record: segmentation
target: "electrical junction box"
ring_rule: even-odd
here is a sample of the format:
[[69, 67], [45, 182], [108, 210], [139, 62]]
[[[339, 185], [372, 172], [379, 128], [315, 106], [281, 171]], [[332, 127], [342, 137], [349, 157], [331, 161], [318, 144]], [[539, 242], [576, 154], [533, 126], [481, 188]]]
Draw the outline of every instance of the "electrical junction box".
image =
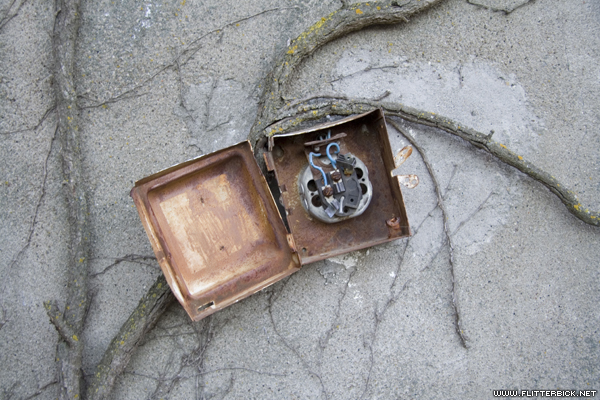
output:
[[394, 160], [382, 110], [374, 111], [319, 125], [303, 131], [269, 137], [264, 157], [267, 169], [272, 178], [271, 190], [255, 159], [250, 142], [243, 142], [174, 166], [136, 182], [131, 194], [160, 266], [174, 294], [193, 320], [199, 320], [264, 288], [299, 270], [302, 265], [408, 236], [411, 232], [399, 183], [415, 187], [419, 180], [413, 175], [394, 176], [393, 172], [410, 154], [410, 148], [402, 149]]

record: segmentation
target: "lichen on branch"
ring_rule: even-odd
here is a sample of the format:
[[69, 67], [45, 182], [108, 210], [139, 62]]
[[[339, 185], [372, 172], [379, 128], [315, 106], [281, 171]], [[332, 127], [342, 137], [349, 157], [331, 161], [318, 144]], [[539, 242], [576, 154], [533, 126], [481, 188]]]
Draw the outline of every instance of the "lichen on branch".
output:
[[334, 98], [329, 96], [325, 98], [317, 97], [298, 102], [292, 107], [283, 107], [272, 125], [265, 131], [265, 135], [273, 135], [279, 133], [289, 132], [307, 121], [318, 120], [330, 115], [337, 115], [344, 116], [362, 113], [377, 108], [382, 108], [386, 116], [398, 117], [414, 123], [437, 128], [453, 135], [460, 137], [476, 147], [484, 150], [494, 156], [500, 161], [514, 167], [520, 171], [546, 186], [567, 208], [575, 217], [588, 224], [595, 226], [600, 226], [600, 212], [592, 210], [582, 205], [578, 198], [576, 193], [560, 182], [553, 176], [511, 150], [504, 144], [494, 141], [490, 135], [486, 135], [449, 118], [430, 112], [419, 110], [399, 103], [389, 102], [381, 102], [365, 99], [349, 99], [344, 97]]
[[140, 300], [138, 305], [122, 326], [118, 334], [114, 337], [100, 362], [97, 366], [88, 388], [87, 395], [88, 400], [108, 399], [117, 378], [125, 369], [135, 350], [142, 340], [144, 336], [156, 323], [170, 304], [174, 302], [175, 298], [171, 292], [164, 276], [161, 274], [150, 289]]
[[59, 386], [59, 396], [62, 400], [79, 398], [83, 380], [81, 371], [83, 347], [82, 334], [88, 310], [88, 259], [90, 231], [88, 217], [88, 204], [83, 175], [80, 121], [76, 90], [73, 82], [75, 58], [75, 47], [80, 21], [79, 0], [55, 0], [55, 21], [52, 37], [54, 92], [57, 120], [57, 138], [61, 146], [60, 153], [62, 163], [63, 185], [69, 226], [65, 305], [61, 312], [55, 300], [44, 303], [47, 314], [61, 336], [57, 346]]
[[259, 111], [249, 135], [250, 142], [255, 144], [263, 137], [265, 128], [276, 120], [276, 116], [284, 105], [283, 94], [295, 72], [303, 61], [324, 45], [341, 37], [371, 26], [382, 25], [390, 25], [408, 21], [408, 18], [434, 5], [442, 2], [444, 0], [394, 0], [389, 1], [358, 3], [344, 6], [319, 20], [296, 38], [292, 40], [284, 53], [274, 61], [273, 68], [265, 78], [264, 89], [259, 102]]

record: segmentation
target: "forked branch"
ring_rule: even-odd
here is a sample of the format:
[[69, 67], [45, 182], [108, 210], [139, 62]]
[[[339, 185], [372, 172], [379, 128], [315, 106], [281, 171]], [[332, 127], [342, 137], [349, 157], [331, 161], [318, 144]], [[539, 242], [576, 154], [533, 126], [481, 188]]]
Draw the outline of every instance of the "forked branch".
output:
[[588, 224], [600, 227], [600, 212], [584, 207], [579, 200], [576, 193], [560, 182], [549, 173], [543, 170], [509, 149], [504, 144], [494, 141], [491, 137], [461, 124], [449, 118], [396, 103], [390, 102], [380, 102], [362, 99], [350, 99], [342, 97], [338, 99], [317, 97], [309, 99], [291, 108], [283, 108], [277, 117], [276, 122], [270, 125], [265, 134], [271, 135], [281, 132], [287, 132], [308, 121], [321, 119], [329, 115], [337, 115], [344, 116], [361, 113], [377, 108], [382, 108], [387, 116], [398, 117], [411, 122], [427, 126], [434, 127], [461, 138], [478, 148], [482, 149], [494, 156], [500, 161], [514, 167], [520, 171], [546, 186], [567, 208], [575, 217]]

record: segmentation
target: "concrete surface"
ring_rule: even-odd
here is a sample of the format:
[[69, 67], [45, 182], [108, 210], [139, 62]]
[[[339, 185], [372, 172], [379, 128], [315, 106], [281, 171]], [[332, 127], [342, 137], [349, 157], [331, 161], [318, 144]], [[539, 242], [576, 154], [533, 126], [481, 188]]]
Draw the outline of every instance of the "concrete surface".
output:
[[[404, 124], [428, 155], [444, 194], [453, 239], [457, 297], [469, 349], [462, 348], [455, 329], [448, 248], [442, 246], [442, 218], [427, 171], [416, 151], [401, 169], [421, 176], [419, 187], [404, 191], [413, 237], [309, 265], [291, 277], [203, 321], [191, 324], [179, 305], [172, 307], [148, 336], [115, 388], [114, 399], [287, 398], [291, 399], [492, 398], [492, 389], [600, 389], [600, 230], [576, 220], [546, 188], [482, 152], [436, 129]], [[93, 299], [85, 335], [84, 371], [89, 376], [115, 333], [160, 271], [153, 260], [114, 263], [128, 254], [151, 256], [152, 251], [128, 193], [135, 180], [187, 159], [245, 140], [255, 115], [261, 82], [287, 41], [341, 5], [336, 1], [263, 0], [241, 4], [232, 1], [176, 2], [83, 1], [76, 83], [81, 97], [86, 171], [91, 198]], [[506, 15], [456, 0], [450, 0], [400, 26], [367, 29], [326, 46], [305, 62], [288, 94], [291, 99], [323, 93], [373, 98], [388, 90], [388, 99], [444, 115], [484, 132], [494, 131], [494, 138], [546, 170], [576, 191], [589, 209], [600, 209], [600, 3], [593, 1], [537, 0]], [[41, 302], [48, 299], [63, 300], [66, 223], [53, 113], [42, 118], [52, 106], [50, 35], [54, 11], [47, 2], [31, 0], [0, 31], [0, 217], [0, 399], [53, 399], [57, 393], [54, 353], [58, 337], [45, 315]], [[190, 60], [176, 68], [162, 68], [186, 48]], [[397, 150], [407, 142], [390, 126], [392, 145]], [[482, 4], [504, 8], [520, 1], [480, 0]], [[0, 11], [12, 4], [3, 0]]]

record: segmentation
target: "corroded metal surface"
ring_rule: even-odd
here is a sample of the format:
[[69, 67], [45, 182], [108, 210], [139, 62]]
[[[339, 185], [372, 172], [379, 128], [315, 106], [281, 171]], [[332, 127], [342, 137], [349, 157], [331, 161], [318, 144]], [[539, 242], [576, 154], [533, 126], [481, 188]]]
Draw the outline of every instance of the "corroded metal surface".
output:
[[175, 295], [193, 319], [198, 320], [275, 282], [297, 270], [300, 264], [287, 233], [267, 185], [253, 157], [250, 142], [244, 142], [232, 147], [183, 163], [137, 182], [131, 193], [160, 265]]
[[409, 158], [412, 153], [412, 146], [406, 146], [399, 150], [394, 158], [394, 162], [396, 169], [400, 166]]
[[[131, 193], [159, 263], [173, 292], [193, 320], [199, 320], [297, 271], [300, 265], [407, 236], [410, 232], [398, 179], [391, 174], [396, 164], [391, 150], [382, 111], [375, 111], [316, 127], [310, 130], [270, 138], [265, 160], [268, 169], [275, 172], [291, 233], [286, 230], [271, 193], [255, 161], [248, 141], [175, 166], [137, 182]], [[373, 193], [371, 203], [361, 215], [335, 224], [326, 224], [313, 219], [302, 206], [298, 183], [299, 173], [307, 167], [307, 143], [318, 144], [318, 136], [331, 129], [331, 140], [341, 140], [340, 146], [345, 153], [349, 151], [365, 163]]]
[[[379, 109], [367, 113], [311, 128], [307, 130], [283, 135], [274, 136], [269, 139], [269, 164], [273, 167], [281, 192], [281, 196], [287, 215], [288, 224], [295, 241], [302, 265], [352, 251], [408, 236], [410, 231], [401, 191], [397, 179], [391, 176], [391, 172], [395, 167], [394, 157], [390, 146], [383, 114]], [[373, 186], [373, 198], [369, 206], [362, 215], [334, 224], [326, 224], [311, 218], [302, 205], [298, 185], [298, 174], [307, 166], [306, 142], [312, 143], [318, 141], [319, 136], [326, 134], [331, 129], [331, 139], [344, 131], [346, 135], [340, 144], [344, 152], [349, 151], [364, 162], [369, 169], [369, 177]], [[387, 225], [390, 220], [396, 221], [393, 228]]]
[[412, 189], [419, 185], [419, 179], [417, 175], [411, 174], [409, 175], [397, 175], [396, 177], [399, 183], [405, 186], [410, 189]]

